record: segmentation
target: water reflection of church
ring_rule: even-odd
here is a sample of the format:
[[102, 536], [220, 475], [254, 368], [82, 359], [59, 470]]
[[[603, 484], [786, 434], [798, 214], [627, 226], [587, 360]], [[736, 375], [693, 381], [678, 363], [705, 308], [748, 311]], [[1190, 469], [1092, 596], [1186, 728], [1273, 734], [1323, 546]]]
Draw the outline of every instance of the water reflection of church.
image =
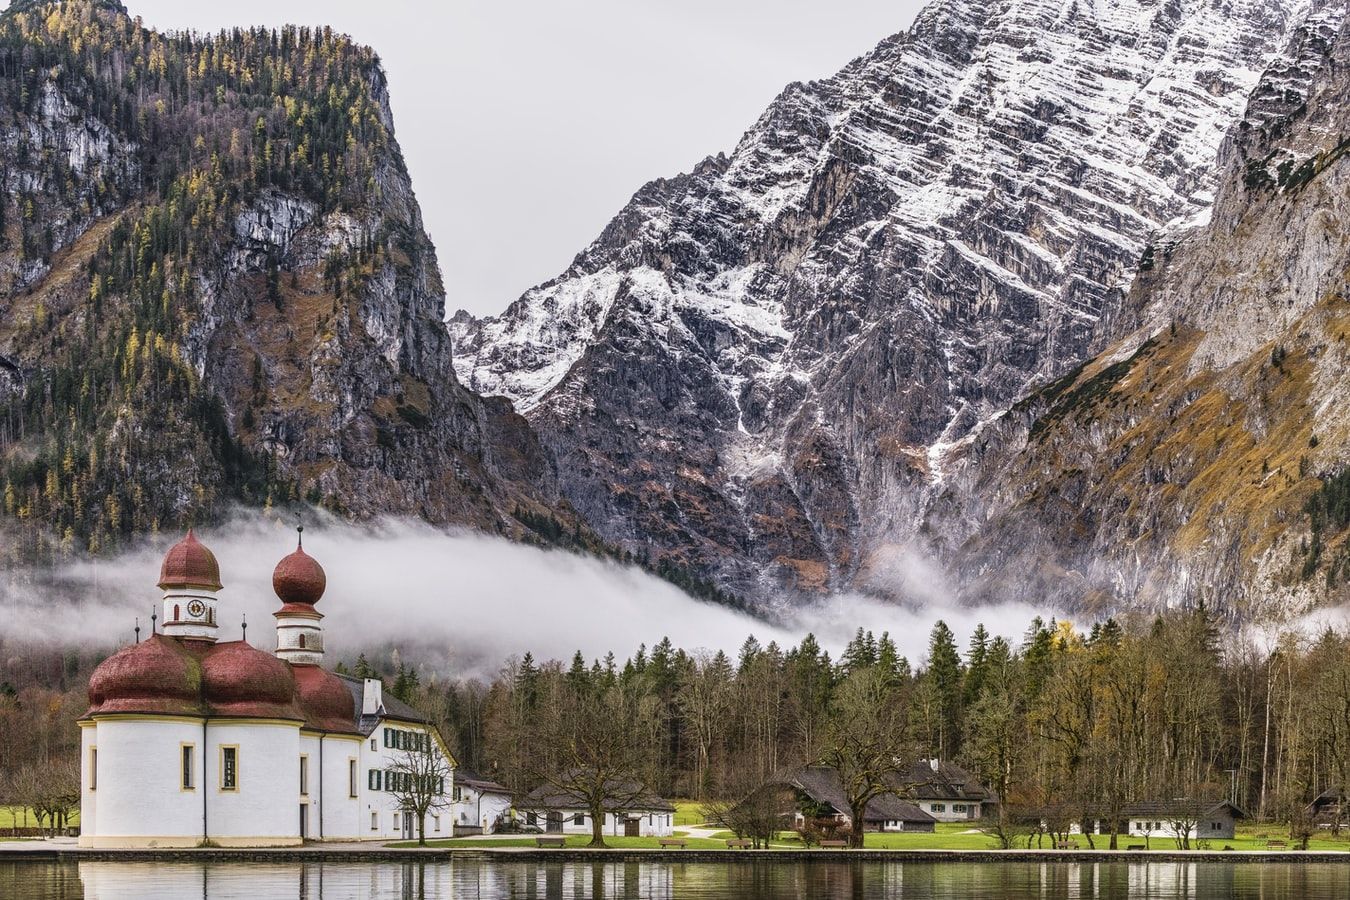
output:
[[638, 897], [653, 900], [672, 900], [676, 896], [674, 866], [664, 862], [626, 862], [569, 863], [458, 860], [431, 862], [271, 862], [133, 863], [113, 861], [81, 861], [78, 868], [85, 900], [145, 900], [147, 884], [154, 884], [155, 896], [217, 900], [242, 897], [285, 897], [297, 900], [346, 900], [351, 897], [432, 900], [473, 900], [508, 897], [541, 900], [572, 900]]

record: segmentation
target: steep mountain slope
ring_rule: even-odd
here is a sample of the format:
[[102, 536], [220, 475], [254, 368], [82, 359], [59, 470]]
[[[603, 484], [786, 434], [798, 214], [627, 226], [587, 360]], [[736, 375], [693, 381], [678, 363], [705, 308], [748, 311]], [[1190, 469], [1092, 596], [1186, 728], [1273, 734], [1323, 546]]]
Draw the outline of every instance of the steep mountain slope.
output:
[[1170, 224], [1203, 216], [1213, 197], [1217, 148], [1267, 63], [1306, 14], [1306, 3], [1287, 0], [1089, 0], [937, 0], [914, 24], [828, 80], [788, 86], [730, 155], [707, 159], [687, 175], [649, 183], [558, 279], [527, 292], [500, 317], [479, 321], [460, 313], [451, 322], [460, 377], [473, 389], [514, 399], [561, 461], [562, 492], [610, 540], [713, 575], [740, 593], [760, 597], [857, 587], [895, 591], [907, 550], [927, 544], [926, 509], [947, 480], [947, 455], [960, 454], [986, 423], [1038, 384], [1062, 376], [1104, 345], [1150, 235]]
[[1210, 223], [1160, 241], [1131, 293], [1114, 346], [1083, 369], [1035, 393], [987, 430], [952, 463], [950, 480], [928, 523], [978, 596], [1022, 595], [1071, 602], [1157, 606], [1203, 601], [1230, 614], [1277, 618], [1348, 598], [1346, 532], [1350, 518], [1350, 382], [1345, 375], [1350, 356], [1350, 240], [1350, 163], [1350, 27], [1344, 2], [1324, 4], [1295, 35], [1289, 53], [1266, 73], [1222, 152], [1220, 189]]
[[385, 79], [373, 52], [325, 29], [239, 30], [211, 37], [158, 33], [139, 26], [117, 2], [16, 3], [0, 20], [0, 354], [0, 444], [6, 509], [22, 536], [11, 548], [21, 554], [104, 549], [130, 534], [207, 518], [233, 499], [261, 505], [303, 498], [355, 516], [395, 511], [510, 533], [524, 531], [515, 514], [571, 521], [559, 499], [550, 459], [526, 423], [502, 400], [486, 401], [459, 386], [452, 369], [439, 272], [393, 132]]

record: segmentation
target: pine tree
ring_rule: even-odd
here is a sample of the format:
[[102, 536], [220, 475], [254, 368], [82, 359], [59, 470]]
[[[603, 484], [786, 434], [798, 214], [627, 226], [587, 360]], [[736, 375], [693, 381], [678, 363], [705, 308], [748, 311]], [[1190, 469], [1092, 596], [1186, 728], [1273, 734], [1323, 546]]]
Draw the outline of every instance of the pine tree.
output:
[[359, 678], [366, 679], [378, 677], [376, 673], [369, 663], [365, 654], [362, 653], [358, 656], [353, 674]]
[[964, 704], [969, 705], [978, 700], [983, 690], [988, 670], [989, 634], [981, 622], [973, 632], [967, 658], [967, 666], [964, 689]]
[[937, 746], [938, 755], [946, 759], [954, 756], [958, 749], [962, 706], [962, 668], [953, 633], [943, 620], [939, 620], [934, 626], [930, 636], [927, 678], [931, 683], [938, 701]]

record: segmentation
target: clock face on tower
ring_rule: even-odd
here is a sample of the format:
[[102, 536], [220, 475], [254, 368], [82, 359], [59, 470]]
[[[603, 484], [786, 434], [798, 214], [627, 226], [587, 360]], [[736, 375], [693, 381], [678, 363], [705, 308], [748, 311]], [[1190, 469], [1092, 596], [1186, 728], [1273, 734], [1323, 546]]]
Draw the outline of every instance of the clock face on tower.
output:
[[199, 618], [205, 613], [205, 606], [203, 602], [199, 600], [191, 600], [187, 606], [187, 611], [189, 615], [195, 618]]

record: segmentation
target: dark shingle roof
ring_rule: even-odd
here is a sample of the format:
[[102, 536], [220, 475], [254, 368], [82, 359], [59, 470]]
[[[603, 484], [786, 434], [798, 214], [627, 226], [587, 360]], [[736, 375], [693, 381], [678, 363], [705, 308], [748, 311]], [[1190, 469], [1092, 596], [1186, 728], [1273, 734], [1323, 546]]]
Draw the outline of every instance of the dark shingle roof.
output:
[[929, 760], [919, 760], [897, 773], [896, 780], [903, 788], [903, 793], [916, 799], [923, 800], [980, 802], [995, 799], [994, 794], [980, 783], [977, 778], [962, 768], [948, 762], [938, 762], [936, 766]]
[[1129, 804], [1123, 808], [1122, 813], [1128, 818], [1153, 817], [1165, 818], [1172, 817], [1203, 818], [1222, 810], [1230, 814], [1237, 819], [1247, 818], [1245, 811], [1226, 801], [1200, 800], [1185, 798], [1178, 798], [1169, 800], [1159, 800], [1141, 801]]
[[[814, 802], [827, 804], [840, 814], [849, 815], [849, 809], [842, 782], [836, 769], [822, 766], [809, 766], [789, 775], [783, 781], [807, 794]], [[914, 804], [892, 793], [879, 796], [870, 801], [865, 811], [865, 820], [869, 822], [894, 821], [921, 823], [936, 822], [935, 818], [922, 810]]]
[[407, 722], [426, 725], [430, 722], [425, 716], [407, 704], [392, 695], [386, 690], [382, 692], [382, 704], [385, 711], [382, 716], [372, 715], [361, 715], [364, 697], [364, 680], [354, 676], [341, 674], [337, 675], [347, 686], [353, 697], [358, 728], [364, 736], [371, 734], [382, 719], [394, 719]]
[[508, 795], [511, 793], [509, 789], [497, 782], [483, 776], [473, 771], [460, 768], [455, 771], [454, 780], [456, 784], [465, 786], [484, 794], [489, 793]]
[[[674, 812], [674, 807], [670, 802], [657, 796], [640, 783], [616, 779], [606, 784], [612, 784], [612, 792], [615, 796], [606, 798], [602, 807], [607, 811], [652, 810]], [[564, 789], [552, 784], [546, 784], [538, 787], [525, 796], [517, 806], [526, 809], [544, 809], [567, 810], [584, 809], [588, 804], [578, 792]]]

